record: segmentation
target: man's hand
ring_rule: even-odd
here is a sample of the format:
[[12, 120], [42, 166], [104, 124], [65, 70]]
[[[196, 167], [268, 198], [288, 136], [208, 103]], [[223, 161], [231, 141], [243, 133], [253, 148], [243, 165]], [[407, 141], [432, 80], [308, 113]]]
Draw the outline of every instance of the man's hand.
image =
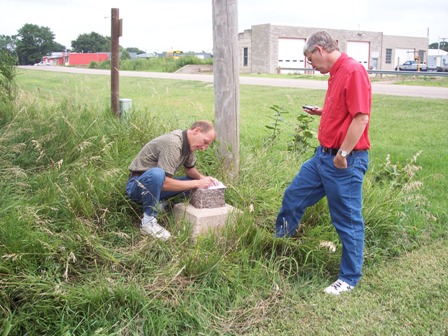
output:
[[207, 188], [219, 184], [219, 182], [216, 178], [209, 176], [205, 176], [196, 181], [198, 182], [198, 184], [197, 188]]
[[333, 161], [335, 166], [336, 167], [342, 169], [346, 168], [348, 167], [347, 160], [346, 158], [342, 157], [340, 153], [338, 153], [335, 157]]
[[322, 113], [322, 108], [317, 106], [304, 106], [303, 109], [306, 112], [311, 115], [319, 115], [319, 117]]

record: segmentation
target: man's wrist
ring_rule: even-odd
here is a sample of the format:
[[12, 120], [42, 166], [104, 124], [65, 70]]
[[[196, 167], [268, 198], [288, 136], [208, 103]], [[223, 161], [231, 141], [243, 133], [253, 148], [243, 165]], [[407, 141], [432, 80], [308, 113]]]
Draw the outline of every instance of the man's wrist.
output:
[[341, 149], [338, 151], [338, 154], [342, 156], [343, 158], [347, 158], [347, 157], [349, 154], [350, 153]]

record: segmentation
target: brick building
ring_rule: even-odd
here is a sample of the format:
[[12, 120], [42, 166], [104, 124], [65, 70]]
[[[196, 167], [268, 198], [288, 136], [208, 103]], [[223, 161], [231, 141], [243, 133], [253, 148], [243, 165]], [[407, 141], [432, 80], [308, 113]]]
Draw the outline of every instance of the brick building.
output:
[[88, 65], [92, 62], [101, 62], [109, 59], [111, 54], [107, 52], [101, 53], [102, 52], [94, 53], [86, 53], [64, 52], [55, 52], [48, 56], [43, 56], [42, 61], [47, 62], [52, 65], [82, 66]]

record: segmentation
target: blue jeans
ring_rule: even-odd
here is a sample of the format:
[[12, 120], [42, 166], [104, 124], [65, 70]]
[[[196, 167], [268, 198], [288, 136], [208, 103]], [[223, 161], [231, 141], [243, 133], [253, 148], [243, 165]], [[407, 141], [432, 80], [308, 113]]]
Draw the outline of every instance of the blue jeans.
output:
[[281, 207], [276, 222], [276, 237], [292, 236], [295, 232], [307, 207], [312, 206], [326, 195], [332, 222], [342, 242], [342, 254], [340, 266], [339, 278], [350, 285], [355, 286], [361, 277], [362, 273], [364, 242], [364, 221], [362, 215], [362, 186], [365, 173], [368, 169], [369, 159], [367, 151], [354, 151], [347, 157], [348, 167], [344, 169], [336, 168], [333, 163], [334, 155], [322, 152], [322, 148], [318, 147], [314, 155], [310, 160], [303, 164], [299, 172], [285, 191]]
[[[189, 191], [161, 191], [165, 180], [165, 171], [160, 168], [156, 167], [148, 170], [139, 176], [133, 176], [129, 178], [126, 187], [126, 193], [131, 200], [139, 204], [143, 204], [143, 210], [145, 214], [156, 217], [158, 215], [157, 206], [160, 200], [163, 200], [171, 198], [181, 194], [188, 197]], [[182, 180], [190, 180], [190, 178], [185, 176], [186, 177], [175, 177], [175, 179]]]

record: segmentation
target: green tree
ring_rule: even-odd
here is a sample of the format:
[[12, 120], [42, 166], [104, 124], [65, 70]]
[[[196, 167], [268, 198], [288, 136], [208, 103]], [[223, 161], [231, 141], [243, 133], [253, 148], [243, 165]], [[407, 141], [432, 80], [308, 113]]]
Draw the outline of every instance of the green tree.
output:
[[40, 26], [33, 24], [25, 24], [22, 28], [18, 30], [18, 39], [16, 45], [16, 51], [19, 59], [19, 63], [27, 65], [41, 61], [42, 56], [50, 54], [55, 44], [54, 39], [55, 35], [48, 27]]
[[120, 54], [121, 54], [120, 59], [123, 60], [131, 59], [131, 57], [129, 53], [126, 49], [120, 48], [121, 49]]
[[67, 50], [65, 46], [56, 42], [54, 42], [52, 49], [52, 51], [57, 52], [63, 52]]
[[146, 52], [144, 51], [143, 51], [135, 47], [128, 47], [130, 48], [126, 48], [126, 52], [127, 51], [131, 53], [134, 52], [138, 54], [142, 54]]
[[[0, 48], [0, 103], [13, 100], [15, 93], [15, 79], [17, 72], [16, 63], [17, 65], [17, 56], [15, 52], [4, 48]], [[1, 118], [1, 112], [0, 114], [0, 120]]]
[[441, 42], [440, 43], [440, 49], [448, 52], [448, 41], [443, 41]]
[[[448, 41], [441, 41], [440, 44], [440, 49], [448, 52]], [[439, 49], [439, 42], [433, 42], [435, 43], [431, 43], [428, 47], [430, 49]]]
[[16, 49], [17, 39], [17, 35], [10, 36], [6, 35], [0, 35], [0, 49], [14, 50]]
[[111, 41], [110, 37], [106, 37], [94, 32], [89, 33], [91, 34], [83, 34], [79, 35], [77, 39], [71, 42], [72, 50], [75, 52], [110, 52], [111, 45]]

